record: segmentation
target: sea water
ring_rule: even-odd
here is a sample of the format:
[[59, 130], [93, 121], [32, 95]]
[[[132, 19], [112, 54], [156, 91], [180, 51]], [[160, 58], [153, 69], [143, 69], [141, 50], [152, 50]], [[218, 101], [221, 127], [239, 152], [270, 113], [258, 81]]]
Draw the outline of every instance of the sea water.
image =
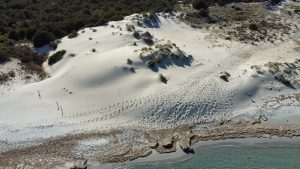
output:
[[181, 162], [171, 161], [167, 162], [167, 161], [154, 162], [146, 164], [133, 164], [125, 168], [134, 169], [300, 169], [300, 147], [282, 147], [274, 146], [276, 147], [256, 146], [248, 146], [242, 147], [238, 146], [230, 146], [206, 146], [195, 148], [195, 155], [189, 155], [183, 160], [177, 160]]

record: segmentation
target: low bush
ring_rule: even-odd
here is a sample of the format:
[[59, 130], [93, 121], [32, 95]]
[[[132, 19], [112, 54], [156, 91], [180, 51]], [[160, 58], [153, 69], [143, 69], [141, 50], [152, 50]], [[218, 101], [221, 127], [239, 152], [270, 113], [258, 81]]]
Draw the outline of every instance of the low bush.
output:
[[[6, 45], [2, 45], [0, 48], [0, 61], [1, 59], [3, 64], [4, 63], [8, 61], [12, 58], [20, 60], [23, 67], [26, 72], [33, 73], [37, 73], [41, 78], [45, 78], [46, 76], [46, 74], [42, 66], [43, 62], [48, 59], [46, 55], [40, 55], [37, 53], [31, 48], [27, 46], [16, 46]], [[12, 77], [14, 75], [11, 73], [8, 75]], [[1, 64], [1, 60], [0, 62]]]
[[275, 76], [275, 78], [276, 80], [287, 86], [292, 87], [293, 87], [293, 86], [290, 79], [288, 78], [289, 77], [284, 74], [281, 74], [281, 73]]
[[150, 60], [146, 62], [146, 64], [149, 68], [153, 69], [155, 66], [155, 61], [151, 60]]
[[68, 55], [70, 56], [68, 57], [75, 57], [77, 55], [73, 53], [72, 53]]
[[202, 9], [207, 9], [209, 7], [206, 1], [204, 0], [194, 0], [192, 3], [192, 4], [194, 8], [199, 10]]
[[9, 74], [4, 73], [0, 73], [0, 84], [4, 83], [10, 79], [8, 75]]
[[69, 40], [70, 39], [75, 38], [78, 36], [78, 33], [75, 31], [74, 31], [68, 35]]
[[49, 46], [53, 49], [55, 50], [56, 48], [57, 50], [58, 44], [53, 41], [51, 42], [50, 42]]
[[237, 11], [243, 11], [241, 10], [243, 9], [238, 6], [233, 5], [232, 8], [236, 10]]
[[10, 58], [7, 57], [3, 51], [0, 51], [0, 64], [3, 64], [11, 60], [10, 59]]
[[136, 39], [140, 39], [141, 36], [139, 32], [135, 31], [133, 34], [133, 35]]
[[23, 63], [27, 63], [32, 62], [35, 64], [41, 64], [46, 60], [46, 56], [42, 56], [38, 54], [31, 48], [27, 46], [9, 46], [5, 45], [1, 47], [0, 48], [0, 58], [2, 58], [7, 61], [7, 57], [8, 59], [13, 58], [18, 59]]
[[167, 83], [168, 80], [167, 79], [163, 74], [159, 74], [159, 78], [161, 82], [166, 83]]
[[282, 2], [284, 0], [269, 0], [270, 3], [274, 5], [276, 5]]
[[165, 58], [164, 56], [160, 55], [156, 58], [156, 62], [160, 64]]
[[133, 63], [134, 62], [130, 59], [127, 59], [127, 64], [132, 65]]
[[45, 79], [47, 76], [47, 74], [44, 69], [42, 65], [38, 65], [31, 62], [29, 63], [24, 64], [25, 71], [30, 74], [37, 73], [39, 75], [40, 79]]
[[209, 10], [207, 9], [200, 9], [198, 13], [199, 16], [204, 17], [209, 17]]
[[251, 23], [248, 28], [251, 30], [256, 31], [260, 30], [259, 29], [257, 25], [253, 23]]
[[54, 49], [57, 49], [58, 45], [58, 42], [57, 41], [53, 41], [49, 43], [49, 45], [52, 49], [56, 50]]
[[8, 76], [12, 78], [16, 77], [15, 76], [15, 72], [11, 70], [12, 71], [8, 72]]
[[48, 63], [50, 66], [56, 63], [61, 60], [66, 52], [66, 50], [63, 50], [59, 51], [54, 54], [49, 58]]
[[154, 45], [154, 41], [152, 39], [144, 38], [143, 40], [146, 44], [150, 46]]
[[135, 69], [132, 67], [131, 66], [129, 70], [133, 73], [135, 73]]

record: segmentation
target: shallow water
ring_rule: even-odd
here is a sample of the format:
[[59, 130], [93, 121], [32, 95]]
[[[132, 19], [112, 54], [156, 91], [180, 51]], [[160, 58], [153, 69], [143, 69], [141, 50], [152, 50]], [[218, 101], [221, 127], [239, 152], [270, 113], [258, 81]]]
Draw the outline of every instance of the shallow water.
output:
[[251, 147], [222, 146], [221, 146], [208, 146], [204, 147], [200, 147], [196, 149], [196, 154], [188, 156], [188, 159], [181, 162], [158, 162], [146, 164], [135, 164], [128, 167], [128, 168], [133, 169], [293, 169], [300, 168], [300, 147], [264, 147], [260, 146], [256, 147], [251, 146]]

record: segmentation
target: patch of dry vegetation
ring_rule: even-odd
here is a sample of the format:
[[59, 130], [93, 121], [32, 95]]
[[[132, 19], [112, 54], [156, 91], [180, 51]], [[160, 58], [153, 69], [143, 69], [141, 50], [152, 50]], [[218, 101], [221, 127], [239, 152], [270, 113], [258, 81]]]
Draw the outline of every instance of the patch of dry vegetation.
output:
[[0, 46], [0, 59], [2, 62], [0, 63], [4, 63], [10, 60], [10, 58], [12, 58], [20, 60], [22, 65], [23, 69], [30, 74], [34, 74], [34, 73], [38, 74], [41, 78], [45, 78], [46, 76], [46, 74], [44, 70], [42, 65], [43, 63], [47, 58], [47, 56], [45, 55], [40, 55], [36, 53], [33, 49], [27, 46], [23, 46], [19, 45], [15, 46], [6, 45], [4, 46]]
[[175, 65], [184, 67], [190, 65], [193, 59], [192, 56], [188, 55], [174, 44], [169, 41], [168, 42], [159, 44], [156, 44], [154, 49], [150, 48], [143, 48], [141, 49], [142, 53], [140, 53], [140, 57], [143, 62], [145, 62], [148, 67], [152, 69], [162, 67], [167, 67], [171, 65]]
[[253, 69], [259, 74], [263, 74], [266, 72], [268, 72], [273, 75], [274, 79], [289, 87], [294, 88], [295, 88], [299, 85], [300, 81], [299, 80], [300, 64], [300, 60], [298, 59], [291, 63], [286, 62], [282, 63], [276, 62], [269, 62], [262, 66], [257, 66], [257, 65], [250, 67]]
[[[293, 32], [292, 28], [293, 24], [290, 16], [294, 14], [287, 10], [283, 10], [281, 16], [269, 10], [265, 5], [265, 3], [235, 3], [222, 6], [223, 5], [212, 5], [211, 1], [197, 1], [197, 3], [193, 6], [197, 9], [186, 10], [184, 15], [180, 15], [182, 19], [193, 27], [200, 28], [205, 28], [213, 30], [214, 32], [228, 40], [236, 40], [247, 43], [254, 43], [262, 41], [274, 42], [278, 40], [283, 40], [285, 36]], [[212, 7], [208, 8], [209, 4]]]

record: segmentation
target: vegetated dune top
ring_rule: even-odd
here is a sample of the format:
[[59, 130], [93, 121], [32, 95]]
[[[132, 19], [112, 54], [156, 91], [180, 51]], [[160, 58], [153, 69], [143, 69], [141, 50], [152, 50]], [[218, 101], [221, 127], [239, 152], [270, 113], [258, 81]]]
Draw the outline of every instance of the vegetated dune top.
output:
[[[176, 15], [166, 14], [159, 14], [155, 20], [157, 25], [151, 27], [137, 15], [128, 16], [122, 21], [110, 22], [107, 26], [88, 28], [79, 31], [79, 36], [73, 39], [63, 38], [56, 51], [67, 50], [62, 60], [51, 66], [45, 63], [46, 70], [52, 76], [44, 81], [23, 86], [0, 98], [0, 131], [2, 138], [9, 142], [35, 139], [61, 135], [71, 132], [81, 132], [131, 126], [138, 126], [151, 128], [162, 127], [171, 127], [177, 124], [188, 123], [207, 122], [223, 118], [243, 117], [252, 118], [258, 116], [262, 111], [267, 116], [273, 117], [275, 110], [282, 114], [300, 109], [298, 107], [284, 106], [284, 111], [276, 109], [272, 111], [261, 106], [272, 97], [276, 98], [279, 94], [288, 95], [293, 94], [294, 90], [273, 79], [271, 74], [257, 74], [256, 70], [250, 68], [254, 65], [263, 65], [270, 61], [293, 63], [300, 53], [292, 49], [298, 45], [292, 40], [280, 42], [276, 44], [266, 43], [256, 46], [235, 41], [230, 41], [220, 38], [209, 30], [194, 29], [177, 19]], [[192, 61], [183, 63], [180, 57], [170, 57], [161, 63], [155, 63], [155, 69], [147, 68], [147, 62], [143, 61], [141, 54], [146, 50], [155, 51], [155, 45], [172, 44], [180, 49], [186, 56], [190, 56]], [[147, 45], [143, 39], [137, 39], [132, 35], [135, 30], [141, 34], [148, 31], [153, 37], [154, 46]], [[230, 76], [227, 82], [220, 78], [220, 72], [229, 72]], [[167, 83], [161, 83], [159, 73], [167, 79]], [[134, 30], [129, 30], [130, 25], [134, 25]], [[128, 64], [128, 58], [132, 62]], [[279, 105], [285, 104], [275, 103]]]

